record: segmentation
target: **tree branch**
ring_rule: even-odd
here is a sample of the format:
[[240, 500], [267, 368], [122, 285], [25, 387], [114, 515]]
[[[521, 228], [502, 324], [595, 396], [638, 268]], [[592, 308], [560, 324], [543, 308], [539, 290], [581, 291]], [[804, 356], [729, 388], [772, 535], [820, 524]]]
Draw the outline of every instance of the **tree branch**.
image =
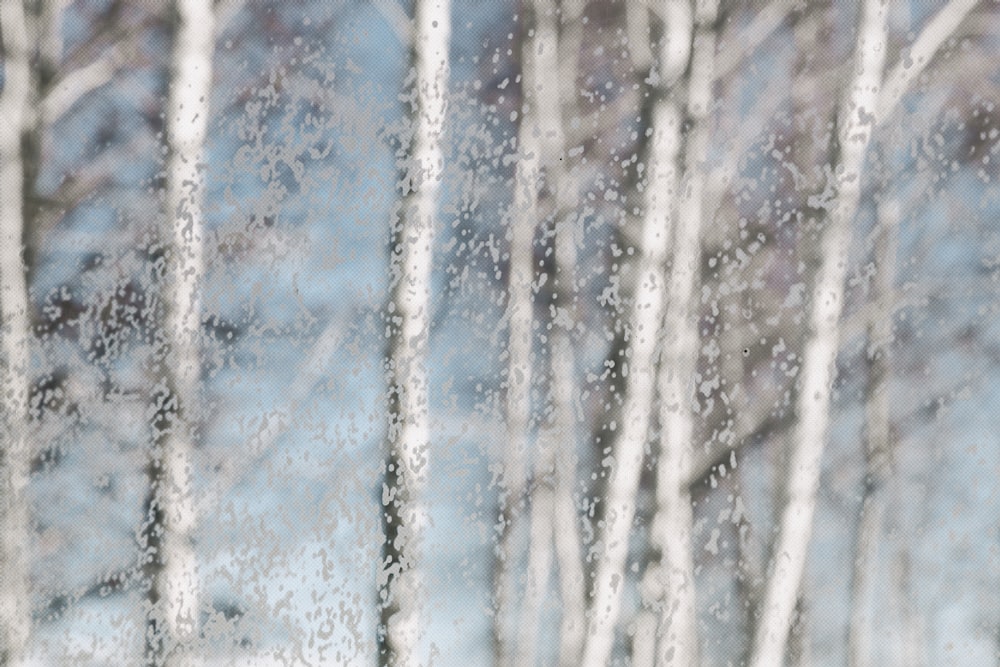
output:
[[723, 79], [745, 61], [750, 54], [758, 48], [782, 25], [790, 11], [799, 3], [795, 0], [773, 0], [757, 14], [746, 29], [742, 31], [738, 37], [733, 39], [730, 43], [738, 45], [738, 48], [722, 48], [716, 57], [716, 79]]
[[978, 4], [979, 0], [952, 0], [936, 14], [927, 24], [909, 49], [904, 51], [899, 60], [885, 77], [885, 84], [880, 94], [876, 122], [881, 125], [885, 124], [892, 114], [900, 100], [913, 82], [926, 68], [939, 49], [954, 33], [971, 10]]
[[401, 44], [405, 46], [410, 46], [413, 40], [413, 32], [411, 19], [395, 0], [371, 0], [371, 4], [380, 14], [389, 26]]

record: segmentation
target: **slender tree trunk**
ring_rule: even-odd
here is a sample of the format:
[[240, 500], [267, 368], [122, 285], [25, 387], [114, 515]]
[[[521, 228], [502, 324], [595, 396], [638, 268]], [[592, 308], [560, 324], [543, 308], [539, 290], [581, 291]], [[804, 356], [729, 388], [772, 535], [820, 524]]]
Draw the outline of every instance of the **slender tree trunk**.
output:
[[662, 587], [657, 665], [698, 665], [698, 650], [692, 545], [693, 514], [687, 481], [693, 457], [694, 422], [693, 387], [699, 353], [697, 284], [700, 279], [704, 180], [708, 138], [706, 123], [713, 99], [717, 3], [709, 0], [696, 3], [694, 19], [695, 30], [688, 85], [687, 114], [688, 135], [684, 161], [684, 171], [675, 219], [672, 262], [667, 281], [667, 300], [673, 331], [667, 342], [659, 373], [661, 438], [657, 474], [657, 510], [653, 523], [653, 539], [661, 554], [658, 566]]
[[799, 590], [812, 527], [823, 450], [829, 418], [829, 401], [839, 338], [839, 318], [853, 218], [860, 196], [860, 176], [872, 129], [892, 115], [899, 100], [939, 48], [950, 37], [975, 5], [974, 0], [952, 0], [937, 13], [914, 42], [908, 59], [901, 59], [883, 79], [886, 8], [881, 0], [866, 0], [863, 7], [851, 86], [838, 113], [840, 168], [837, 177], [837, 196], [822, 242], [822, 259], [813, 298], [810, 328], [797, 403], [798, 422], [779, 537], [774, 553], [774, 571], [768, 585], [755, 640], [753, 667], [781, 664], [793, 606]]
[[177, 0], [174, 8], [177, 23], [172, 52], [166, 128], [168, 147], [166, 206], [170, 237], [170, 256], [167, 264], [164, 332], [169, 351], [163, 360], [161, 381], [154, 393], [157, 417], [152, 455], [148, 469], [150, 492], [147, 508], [146, 546], [150, 553], [146, 567], [150, 582], [146, 664], [190, 664], [195, 658], [186, 645], [197, 638], [200, 594], [193, 540], [197, 519], [191, 478], [201, 369], [199, 347], [201, 323], [200, 290], [204, 275], [203, 252], [203, 165], [214, 52], [214, 14], [211, 0]]
[[620, 614], [621, 596], [642, 463], [646, 452], [655, 385], [657, 347], [660, 340], [666, 288], [664, 272], [668, 250], [668, 235], [675, 212], [679, 185], [678, 162], [682, 141], [682, 109], [673, 89], [687, 69], [692, 45], [692, 10], [686, 0], [667, 0], [664, 6], [665, 34], [662, 42], [658, 73], [661, 90], [653, 112], [653, 134], [649, 162], [649, 180], [645, 187], [645, 216], [643, 220], [637, 283], [628, 333], [631, 353], [626, 381], [621, 434], [614, 444], [612, 469], [605, 496], [604, 520], [602, 525], [582, 662], [586, 667], [598, 667], [608, 664], [613, 648]]
[[581, 0], [538, 0], [540, 9], [544, 9], [544, 31], [553, 35], [552, 46], [538, 55], [546, 78], [542, 123], [544, 135], [551, 138], [550, 160], [551, 185], [555, 190], [556, 207], [554, 300], [551, 311], [550, 350], [554, 449], [555, 458], [553, 462], [554, 484], [552, 532], [559, 577], [562, 616], [559, 634], [559, 664], [565, 667], [577, 666], [586, 625], [585, 580], [582, 558], [582, 542], [578, 509], [573, 495], [578, 463], [578, 424], [576, 409], [576, 357], [572, 334], [577, 324], [577, 232], [582, 222], [578, 214], [578, 191], [577, 172], [571, 167], [564, 127], [564, 109], [573, 103], [582, 28], [580, 17], [583, 9]]
[[[577, 196], [576, 181], [567, 164], [560, 169], [557, 200], [560, 220], [556, 225], [555, 250], [556, 258], [555, 299], [552, 312], [551, 347], [551, 389], [553, 413], [553, 459], [554, 488], [552, 529], [559, 575], [562, 618], [560, 629], [559, 664], [565, 667], [577, 666], [586, 625], [585, 581], [582, 560], [579, 514], [573, 495], [577, 469], [578, 443], [578, 427], [575, 406], [577, 391], [576, 355], [571, 335], [577, 322], [576, 267], [577, 262], [576, 231], [581, 222], [575, 212]], [[564, 164], [568, 159], [563, 143], [559, 151]]]
[[[577, 192], [575, 179], [568, 167], [562, 117], [564, 81], [566, 77], [575, 78], [575, 58], [566, 56], [559, 34], [559, 9], [553, 0], [535, 0], [533, 36], [526, 53], [530, 74], [524, 82], [536, 102], [533, 133], [540, 135], [538, 148], [545, 171], [547, 188], [554, 197], [555, 239], [555, 273], [552, 277], [553, 292], [547, 338], [550, 346], [550, 395], [551, 417], [539, 442], [539, 453], [534, 475], [535, 488], [532, 494], [531, 541], [528, 560], [529, 588], [522, 624], [519, 664], [533, 664], [540, 611], [554, 557], [558, 568], [562, 606], [559, 655], [560, 665], [575, 665], [584, 629], [584, 581], [577, 510], [572, 495], [576, 469], [577, 428], [574, 403], [575, 356], [570, 335], [575, 323], [575, 236]], [[578, 48], [578, 43], [570, 40], [571, 48]]]
[[392, 246], [392, 294], [388, 306], [390, 406], [388, 436], [389, 445], [383, 489], [385, 541], [382, 570], [378, 583], [381, 602], [378, 654], [379, 664], [407, 666], [419, 664], [420, 610], [423, 585], [419, 549], [429, 515], [421, 494], [428, 477], [430, 438], [426, 358], [428, 353], [432, 255], [440, 182], [443, 175], [442, 137], [445, 117], [450, 36], [450, 0], [417, 0], [414, 41], [411, 56], [415, 71], [414, 128], [400, 224]]
[[28, 436], [28, 404], [31, 337], [26, 272], [22, 257], [24, 238], [24, 190], [25, 156], [21, 153], [22, 137], [28, 126], [28, 104], [31, 86], [30, 45], [22, 0], [3, 0], [0, 4], [0, 34], [2, 38], [4, 83], [0, 98], [0, 255], [0, 340], [2, 344], [2, 389], [0, 393], [0, 408], [3, 412], [4, 440], [0, 458], [0, 566], [3, 584], [0, 588], [0, 664], [17, 664], [23, 659], [29, 635], [31, 615], [29, 593], [29, 532], [27, 507], [24, 495], [28, 482], [30, 450]]
[[796, 600], [799, 594], [811, 535], [823, 453], [827, 433], [832, 385], [839, 340], [839, 322], [853, 221], [860, 197], [862, 168], [872, 129], [882, 77], [886, 43], [885, 25], [886, 13], [885, 0], [865, 0], [862, 9], [851, 79], [838, 114], [839, 148], [840, 159], [836, 175], [837, 192], [829, 220], [821, 238], [822, 255], [813, 293], [801, 383], [797, 399], [797, 423], [777, 543], [773, 553], [773, 571], [767, 585], [751, 664], [755, 667], [770, 667], [782, 664]]
[[525, 487], [527, 480], [527, 446], [530, 439], [533, 342], [533, 311], [534, 239], [538, 218], [538, 193], [541, 186], [542, 164], [537, 86], [540, 79], [535, 51], [537, 35], [523, 37], [521, 63], [523, 100], [518, 135], [518, 159], [514, 181], [514, 199], [511, 220], [507, 311], [509, 320], [506, 401], [507, 433], [500, 499], [500, 519], [497, 561], [495, 567], [495, 592], [496, 606], [493, 628], [497, 664], [503, 667], [515, 665], [515, 651], [518, 642], [515, 631], [516, 563], [521, 555], [514, 542], [517, 525], [526, 506]]
[[[574, 408], [575, 386], [575, 358], [569, 333], [564, 327], [572, 320], [568, 320], [553, 324], [551, 332], [551, 372], [552, 416], [539, 440], [538, 464], [535, 469], [531, 519], [531, 548], [528, 561], [529, 586], [522, 626], [519, 657], [516, 664], [533, 665], [536, 659], [536, 642], [541, 613], [553, 561], [558, 569], [562, 617], [559, 632], [559, 664], [568, 667], [578, 664], [580, 647], [585, 629], [585, 593], [578, 514], [572, 494], [576, 461], [575, 452], [577, 427]], [[573, 276], [572, 268], [560, 272], [564, 280]], [[557, 234], [556, 243], [573, 243], [572, 239], [560, 241]], [[554, 306], [560, 311], [567, 306]]]
[[899, 203], [894, 201], [879, 202], [879, 225], [874, 246], [876, 273], [870, 298], [872, 305], [868, 337], [865, 439], [865, 476], [862, 482], [861, 505], [855, 542], [850, 593], [850, 612], [848, 632], [848, 664], [852, 667], [866, 667], [872, 664], [871, 626], [875, 619], [870, 614], [872, 570], [877, 566], [878, 536], [885, 503], [877, 496], [889, 476], [892, 456], [892, 438], [890, 430], [889, 371], [888, 355], [891, 339], [896, 243], [899, 220]]

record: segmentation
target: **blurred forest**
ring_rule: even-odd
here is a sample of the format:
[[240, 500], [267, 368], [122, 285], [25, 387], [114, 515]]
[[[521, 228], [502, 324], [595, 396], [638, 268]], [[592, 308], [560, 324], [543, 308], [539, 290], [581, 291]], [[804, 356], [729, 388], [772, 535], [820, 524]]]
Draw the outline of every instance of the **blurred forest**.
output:
[[1000, 666], [1000, 190], [1000, 5], [987, 0], [0, 0], [0, 665], [531, 665]]

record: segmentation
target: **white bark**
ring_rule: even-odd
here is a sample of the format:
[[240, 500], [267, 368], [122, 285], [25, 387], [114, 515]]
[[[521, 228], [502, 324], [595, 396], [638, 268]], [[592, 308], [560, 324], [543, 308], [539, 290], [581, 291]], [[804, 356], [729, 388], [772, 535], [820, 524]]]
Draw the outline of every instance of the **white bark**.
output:
[[0, 454], [0, 569], [3, 583], [0, 587], [0, 663], [16, 664], [23, 658], [30, 630], [31, 615], [28, 582], [28, 516], [24, 495], [28, 480], [29, 443], [28, 438], [28, 407], [30, 352], [30, 321], [25, 269], [22, 259], [24, 236], [24, 157], [21, 152], [21, 140], [28, 123], [28, 104], [31, 87], [29, 60], [30, 45], [22, 0], [4, 0], [0, 5], [0, 33], [2, 37], [4, 82], [0, 98], [0, 205], [0, 340], [2, 344], [2, 390], [0, 404], [4, 421], [3, 450]]
[[[529, 587], [521, 626], [518, 664], [533, 664], [535, 636], [554, 553], [559, 575], [562, 614], [559, 655], [560, 665], [575, 665], [585, 625], [584, 582], [577, 511], [572, 495], [576, 466], [576, 419], [574, 409], [575, 356], [569, 334], [576, 322], [574, 305], [576, 251], [575, 236], [576, 181], [567, 166], [566, 144], [561, 113], [569, 88], [565, 82], [575, 80], [577, 40], [561, 44], [556, 3], [549, 0], [536, 0], [533, 33], [526, 51], [524, 88], [533, 106], [530, 129], [550, 190], [555, 196], [554, 215], [556, 219], [555, 242], [556, 272], [553, 278], [555, 296], [549, 332], [550, 350], [550, 399], [553, 414], [540, 440], [534, 477], [536, 486], [532, 495], [531, 540], [528, 563]], [[562, 18], [570, 22], [567, 31], [578, 31], [575, 10]]]
[[649, 161], [649, 169], [636, 289], [629, 327], [630, 356], [622, 417], [622, 433], [616, 441], [605, 499], [606, 507], [601, 536], [582, 662], [586, 667], [599, 667], [609, 663], [620, 615], [621, 596], [642, 462], [646, 452], [655, 385], [657, 343], [660, 339], [666, 288], [664, 271], [668, 252], [668, 235], [675, 212], [678, 193], [678, 159], [681, 147], [681, 109], [669, 90], [685, 72], [690, 54], [693, 27], [691, 9], [686, 0], [668, 0], [664, 6], [666, 34], [661, 47], [659, 70], [662, 98], [657, 101], [653, 116], [653, 133]]
[[[509, 322], [508, 343], [506, 413], [507, 432], [502, 475], [501, 512], [495, 596], [494, 638], [498, 665], [516, 665], [514, 652], [518, 642], [514, 628], [514, 600], [516, 588], [514, 562], [517, 557], [514, 542], [516, 524], [525, 505], [526, 464], [531, 416], [533, 293], [533, 241], [538, 219], [538, 195], [542, 170], [542, 143], [540, 139], [538, 86], [543, 77], [534, 54], [536, 37], [526, 37], [522, 51], [522, 113], [518, 136], [518, 158], [514, 182], [514, 200], [511, 215], [510, 249], [507, 311]], [[537, 519], [531, 518], [531, 526], [536, 530]], [[534, 593], [529, 582], [528, 596]], [[532, 536], [529, 541], [533, 543], [539, 538]]]
[[562, 616], [559, 635], [559, 664], [565, 667], [577, 665], [586, 625], [585, 580], [582, 558], [579, 515], [573, 493], [577, 470], [578, 428], [576, 413], [576, 358], [571, 333], [577, 324], [576, 303], [577, 228], [582, 223], [575, 212], [578, 207], [578, 188], [576, 174], [570, 165], [562, 112], [566, 105], [573, 103], [582, 28], [580, 20], [582, 0], [563, 0], [557, 13], [556, 2], [539, 0], [538, 5], [544, 14], [537, 27], [547, 43], [551, 34], [551, 46], [543, 47], [538, 62], [546, 77], [541, 108], [543, 133], [552, 143], [548, 150], [550, 181], [556, 196], [555, 258], [556, 272], [554, 289], [556, 296], [551, 333], [551, 398], [553, 406], [553, 460], [554, 486], [552, 529], [559, 577]]
[[392, 341], [390, 388], [398, 393], [398, 414], [391, 415], [389, 473], [395, 476], [396, 488], [386, 488], [387, 513], [398, 524], [384, 574], [392, 577], [384, 591], [387, 597], [383, 618], [385, 626], [384, 653], [379, 659], [395, 665], [407, 666], [420, 664], [418, 645], [421, 634], [421, 600], [422, 579], [419, 544], [428, 521], [428, 511], [421, 495], [428, 476], [430, 424], [426, 361], [428, 351], [432, 254], [440, 184], [443, 173], [442, 137], [445, 117], [450, 36], [450, 2], [446, 0], [419, 0], [416, 7], [413, 59], [416, 72], [416, 116], [409, 171], [414, 192], [405, 204], [398, 246], [394, 250], [399, 256], [390, 316], [399, 326]]
[[796, 411], [798, 421], [794, 437], [778, 537], [773, 553], [773, 571], [767, 584], [751, 661], [753, 667], [770, 667], [783, 664], [787, 639], [799, 593], [812, 531], [824, 447], [828, 430], [830, 400], [840, 333], [838, 323], [842, 307], [851, 230], [861, 191], [861, 173], [875, 119], [882, 79], [886, 44], [886, 0], [865, 0], [862, 9], [852, 75], [838, 113], [839, 148], [840, 154], [836, 178], [837, 194], [821, 243], [821, 261], [812, 298], [809, 326]]
[[963, 20], [980, 0], [950, 0], [925, 26], [918, 37], [890, 71], [886, 75], [878, 101], [877, 121], [880, 125], [889, 119], [899, 101], [919, 75], [923, 72], [939, 49], [955, 32]]
[[[567, 170], [560, 177], [558, 203], [562, 219], [556, 228], [556, 310], [551, 334], [551, 391], [554, 415], [552, 424], [554, 489], [552, 529], [559, 575], [562, 618], [560, 629], [559, 664], [568, 667], [578, 664], [580, 650], [586, 625], [585, 578], [582, 562], [579, 516], [573, 494], [577, 466], [576, 371], [575, 354], [570, 334], [576, 323], [576, 230], [579, 220], [571, 211], [576, 201], [575, 179]], [[559, 152], [565, 157], [564, 145]]]
[[709, 0], [696, 3], [694, 41], [688, 86], [687, 115], [690, 124], [684, 160], [684, 171], [675, 219], [672, 262], [667, 281], [667, 306], [671, 328], [659, 372], [661, 433], [656, 492], [657, 508], [653, 524], [653, 539], [661, 554], [658, 568], [662, 587], [657, 665], [693, 665], [698, 663], [698, 650], [692, 546], [693, 515], [687, 481], [693, 458], [693, 386], [699, 352], [697, 284], [700, 276], [705, 161], [708, 141], [706, 122], [713, 98], [716, 39], [714, 27], [717, 11], [716, 1]]
[[[552, 335], [552, 419], [539, 440], [539, 458], [535, 470], [532, 500], [530, 545], [525, 613], [522, 619], [517, 665], [534, 665], [536, 658], [536, 640], [553, 560], [558, 569], [562, 616], [559, 634], [559, 664], [568, 667], [578, 664], [580, 648], [585, 628], [584, 575], [581, 558], [581, 544], [578, 513], [572, 495], [575, 468], [576, 422], [573, 406], [575, 367], [571, 341], [567, 331], [555, 331], [560, 325], [554, 325]], [[565, 271], [560, 275], [571, 276], [573, 271]]]
[[168, 151], [166, 203], [172, 247], [167, 286], [167, 312], [164, 324], [172, 355], [169, 383], [178, 415], [164, 439], [158, 501], [163, 511], [162, 571], [156, 584], [164, 622], [164, 649], [168, 654], [177, 648], [179, 663], [186, 664], [192, 659], [185, 655], [184, 645], [197, 637], [200, 596], [197, 568], [192, 541], [197, 519], [191, 479], [196, 410], [199, 400], [200, 369], [199, 336], [201, 325], [200, 290], [204, 275], [203, 252], [203, 208], [204, 188], [202, 166], [209, 110], [214, 48], [214, 14], [211, 0], [178, 0], [176, 7], [178, 19], [171, 59], [171, 75], [166, 124]]

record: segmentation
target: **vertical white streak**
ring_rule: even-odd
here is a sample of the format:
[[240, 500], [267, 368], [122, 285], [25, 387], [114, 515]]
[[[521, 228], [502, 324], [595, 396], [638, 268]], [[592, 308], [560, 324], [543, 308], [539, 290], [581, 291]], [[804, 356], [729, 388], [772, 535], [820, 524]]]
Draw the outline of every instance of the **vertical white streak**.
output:
[[2, 345], [2, 383], [0, 387], [0, 408], [5, 419], [0, 464], [0, 570], [3, 574], [0, 589], [0, 663], [16, 664], [22, 659], [30, 631], [30, 614], [28, 582], [28, 519], [24, 496], [28, 480], [29, 445], [27, 432], [30, 352], [30, 321], [25, 269], [22, 260], [24, 225], [22, 134], [26, 128], [31, 79], [29, 67], [29, 43], [22, 0], [4, 0], [0, 5], [0, 33], [2, 37], [4, 82], [0, 98], [0, 248], [0, 341]]
[[421, 0], [417, 3], [414, 49], [418, 117], [413, 142], [411, 171], [415, 189], [412, 208], [406, 211], [400, 236], [401, 252], [399, 284], [396, 288], [395, 317], [400, 318], [400, 329], [393, 355], [395, 374], [392, 384], [400, 389], [399, 427], [393, 443], [395, 459], [400, 467], [398, 474], [401, 481], [399, 517], [401, 524], [398, 545], [401, 569], [393, 585], [392, 596], [398, 607], [387, 623], [387, 640], [394, 654], [393, 663], [400, 666], [419, 665], [418, 645], [421, 632], [421, 602], [422, 574], [419, 562], [419, 544], [428, 521], [422, 490], [427, 482], [430, 432], [426, 360], [428, 348], [432, 253], [439, 192], [443, 173], [443, 137], [449, 69], [448, 64], [450, 37], [450, 2], [446, 0]]
[[[631, 657], [634, 667], [654, 667], [656, 659], [657, 633], [657, 628], [659, 621], [657, 615], [652, 609], [644, 607], [636, 614], [635, 627], [635, 633], [632, 640], [632, 653]], [[656, 589], [650, 596], [654, 599], [659, 595], [658, 591], [661, 585], [658, 581], [649, 583], [650, 587]], [[647, 575], [653, 575], [653, 569], [647, 569]]]
[[165, 325], [172, 352], [173, 390], [176, 395], [181, 418], [170, 430], [164, 445], [162, 499], [165, 516], [162, 595], [169, 646], [190, 641], [196, 636], [199, 611], [199, 584], [192, 539], [197, 520], [191, 479], [195, 414], [199, 398], [199, 337], [201, 317], [199, 289], [204, 276], [203, 243], [204, 228], [203, 215], [204, 182], [201, 171], [209, 110], [214, 48], [214, 18], [211, 0], [178, 0], [176, 7], [178, 18], [172, 56], [167, 122], [169, 157], [167, 168], [166, 204], [174, 254], [168, 284], [168, 307]]
[[673, 220], [678, 192], [678, 161], [681, 145], [681, 112], [670, 88], [684, 74], [689, 58], [692, 35], [692, 11], [686, 0], [668, 0], [665, 5], [666, 29], [659, 61], [659, 77], [663, 91], [653, 113], [652, 137], [637, 282], [628, 335], [631, 354], [626, 377], [625, 402], [622, 412], [622, 431], [615, 445], [605, 500], [606, 504], [582, 661], [585, 667], [602, 667], [609, 662], [620, 614], [621, 596], [642, 463], [646, 450], [655, 385], [657, 343], [660, 337], [666, 287], [664, 273], [668, 247], [668, 234]]
[[[560, 44], [557, 6], [549, 0], [535, 0], [533, 33], [526, 51], [525, 88], [533, 108], [531, 133], [537, 137], [539, 157], [555, 200], [555, 274], [552, 285], [556, 296], [550, 331], [550, 397], [552, 416], [541, 437], [535, 475], [536, 488], [533, 494], [531, 540], [528, 562], [530, 584], [522, 623], [520, 664], [532, 664], [539, 614], [551, 565], [553, 540], [559, 576], [562, 616], [559, 637], [559, 661], [564, 665], [576, 664], [585, 623], [584, 578], [577, 511], [572, 495], [576, 469], [577, 428], [574, 407], [575, 356], [570, 335], [576, 319], [574, 305], [576, 251], [575, 238], [577, 188], [575, 180], [566, 163], [566, 149], [562, 121], [562, 109], [576, 76], [576, 54], [580, 41], [572, 39]], [[575, 37], [579, 32], [575, 10], [570, 6], [567, 30]]]
[[582, 30], [583, 0], [563, 0], [557, 13], [555, 2], [539, 0], [538, 36], [546, 45], [537, 62], [547, 82], [542, 90], [543, 102], [541, 106], [543, 133], [551, 145], [545, 153], [551, 162], [548, 167], [556, 197], [555, 264], [556, 313], [551, 332], [551, 393], [553, 406], [554, 462], [553, 534], [559, 578], [562, 616], [559, 635], [559, 665], [572, 667], [577, 664], [586, 626], [585, 576], [583, 567], [579, 515], [573, 493], [577, 470], [578, 432], [575, 408], [576, 392], [576, 357], [571, 334], [577, 323], [576, 295], [577, 233], [582, 222], [575, 212], [578, 204], [578, 186], [576, 172], [570, 167], [563, 121], [563, 109], [574, 97]]
[[796, 600], [799, 593], [812, 531], [824, 447], [828, 428], [831, 393], [840, 332], [838, 322], [842, 307], [851, 228], [860, 197], [862, 168], [875, 120], [885, 57], [886, 0], [865, 0], [862, 10], [852, 77], [838, 113], [840, 159], [837, 171], [837, 196], [821, 242], [821, 263], [812, 297], [808, 336], [805, 347], [801, 381], [797, 401], [797, 421], [778, 538], [773, 553], [773, 571], [767, 584], [760, 620], [755, 636], [753, 667], [771, 667], [782, 664]]
[[551, 388], [553, 407], [553, 473], [555, 477], [553, 507], [553, 529], [559, 574], [562, 615], [560, 634], [559, 664], [568, 667], [576, 666], [585, 630], [586, 613], [584, 577], [578, 512], [572, 495], [577, 466], [577, 422], [574, 408], [576, 371], [575, 354], [570, 334], [576, 321], [575, 306], [576, 225], [580, 224], [576, 216], [569, 213], [575, 201], [576, 194], [575, 181], [569, 173], [563, 173], [559, 187], [559, 214], [565, 216], [556, 228], [557, 314], [551, 332]]
[[653, 525], [653, 538], [661, 553], [659, 573], [663, 583], [657, 665], [693, 665], [698, 663], [698, 650], [692, 545], [693, 518], [688, 482], [693, 456], [693, 385], [699, 353], [698, 336], [698, 313], [696, 288], [700, 272], [705, 160], [708, 140], [706, 124], [713, 96], [716, 38], [714, 26], [717, 10], [714, 0], [696, 3], [695, 32], [688, 88], [687, 113], [690, 125], [684, 160], [684, 173], [675, 218], [672, 262], [667, 281], [667, 304], [670, 327], [660, 369], [660, 422], [662, 427], [657, 472], [657, 510]]
[[648, 7], [641, 3], [626, 3], [626, 22], [629, 54], [633, 65], [637, 72], [647, 69], [653, 62], [654, 55], [650, 42], [650, 28]]
[[[496, 578], [494, 632], [498, 665], [505, 667], [516, 664], [514, 652], [517, 641], [514, 630], [515, 564], [519, 554], [514, 551], [515, 526], [525, 505], [526, 461], [531, 415], [530, 388], [532, 383], [533, 241], [538, 218], [538, 196], [541, 174], [541, 150], [538, 93], [539, 74], [534, 53], [535, 39], [526, 35], [522, 49], [522, 83], [523, 99], [518, 136], [518, 159], [514, 181], [514, 198], [511, 215], [509, 275], [507, 288], [508, 342], [506, 413], [507, 435], [503, 455], [500, 538]], [[534, 507], [529, 519], [534, 531], [536, 522]], [[533, 534], [529, 539], [532, 544], [536, 538]]]

